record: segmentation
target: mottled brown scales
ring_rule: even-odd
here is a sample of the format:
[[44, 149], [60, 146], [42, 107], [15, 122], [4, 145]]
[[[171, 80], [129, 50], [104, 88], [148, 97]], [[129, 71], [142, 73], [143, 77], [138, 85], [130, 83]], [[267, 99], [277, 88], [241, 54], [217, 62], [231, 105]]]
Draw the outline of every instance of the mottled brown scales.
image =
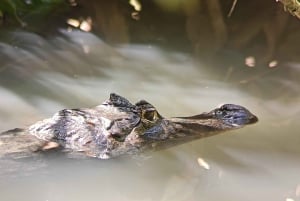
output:
[[158, 112], [151, 104], [143, 100], [135, 104], [131, 104], [128, 100], [116, 94], [111, 94], [109, 99], [94, 108], [70, 109], [65, 109], [56, 113], [53, 117], [38, 122], [25, 129], [16, 129], [0, 134], [0, 156], [16, 156], [21, 157], [30, 156], [42, 152], [46, 153], [50, 150], [58, 150], [70, 154], [82, 154], [89, 157], [94, 157], [102, 159], [106, 159], [126, 154], [137, 154], [149, 150], [157, 150], [166, 148], [197, 139], [217, 134], [229, 130], [240, 128], [246, 125], [254, 123], [258, 121], [257, 117], [241, 106], [230, 104], [226, 104], [210, 112], [188, 117], [164, 118]]

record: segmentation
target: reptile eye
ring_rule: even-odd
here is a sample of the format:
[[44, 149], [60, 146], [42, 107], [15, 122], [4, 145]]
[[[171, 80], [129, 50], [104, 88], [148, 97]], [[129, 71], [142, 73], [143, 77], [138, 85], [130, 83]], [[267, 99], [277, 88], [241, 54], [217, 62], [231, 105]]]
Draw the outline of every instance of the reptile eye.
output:
[[149, 121], [153, 121], [157, 119], [157, 112], [154, 110], [150, 111], [144, 111], [143, 114], [143, 118]]

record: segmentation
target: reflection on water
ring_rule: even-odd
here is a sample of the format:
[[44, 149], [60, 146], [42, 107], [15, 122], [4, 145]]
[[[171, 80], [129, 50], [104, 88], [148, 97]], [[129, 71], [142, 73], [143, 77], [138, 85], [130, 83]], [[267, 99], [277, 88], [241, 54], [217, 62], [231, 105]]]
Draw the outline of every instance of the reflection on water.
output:
[[0, 130], [26, 126], [48, 116], [63, 108], [87, 107], [96, 105], [107, 99], [110, 92], [116, 92], [134, 102], [144, 99], [155, 105], [163, 116], [177, 116], [190, 115], [208, 111], [223, 103], [232, 103], [244, 105], [261, 119], [258, 124], [225, 134], [193, 142], [167, 150], [136, 158], [122, 158], [108, 161], [67, 159], [59, 156], [48, 156], [44, 158], [26, 159], [19, 161], [0, 161], [0, 192], [1, 200], [47, 200], [51, 201], [62, 200], [174, 200], [257, 200], [300, 200], [300, 184], [299, 167], [300, 141], [298, 119], [300, 112], [299, 80], [300, 66], [292, 63], [284, 69], [246, 69], [238, 71], [224, 65], [224, 71], [214, 71], [211, 67], [200, 64], [187, 55], [162, 50], [152, 46], [140, 46], [110, 47], [91, 34], [74, 32], [70, 33], [63, 33], [61, 37], [46, 40], [34, 34], [16, 32], [11, 37], [9, 43], [0, 43], [0, 92], [1, 96], [0, 107]]

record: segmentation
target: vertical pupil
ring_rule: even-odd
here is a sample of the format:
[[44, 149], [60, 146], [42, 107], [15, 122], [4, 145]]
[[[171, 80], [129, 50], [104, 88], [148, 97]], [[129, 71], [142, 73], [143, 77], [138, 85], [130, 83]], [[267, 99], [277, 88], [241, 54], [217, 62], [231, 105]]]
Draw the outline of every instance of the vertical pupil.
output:
[[154, 111], [146, 111], [144, 114], [144, 118], [148, 120], [153, 121], [154, 117]]

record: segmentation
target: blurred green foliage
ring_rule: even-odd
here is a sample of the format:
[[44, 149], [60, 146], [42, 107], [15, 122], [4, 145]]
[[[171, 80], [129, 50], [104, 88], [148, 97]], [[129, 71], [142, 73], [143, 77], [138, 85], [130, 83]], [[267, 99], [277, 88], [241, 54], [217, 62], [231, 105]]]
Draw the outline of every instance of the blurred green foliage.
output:
[[11, 23], [15, 23], [16, 22], [24, 26], [26, 25], [25, 21], [28, 19], [42, 20], [43, 18], [44, 17], [51, 13], [54, 9], [59, 8], [66, 7], [61, 5], [66, 5], [66, 4], [64, 0], [1, 0], [0, 3], [0, 17], [4, 18]]

